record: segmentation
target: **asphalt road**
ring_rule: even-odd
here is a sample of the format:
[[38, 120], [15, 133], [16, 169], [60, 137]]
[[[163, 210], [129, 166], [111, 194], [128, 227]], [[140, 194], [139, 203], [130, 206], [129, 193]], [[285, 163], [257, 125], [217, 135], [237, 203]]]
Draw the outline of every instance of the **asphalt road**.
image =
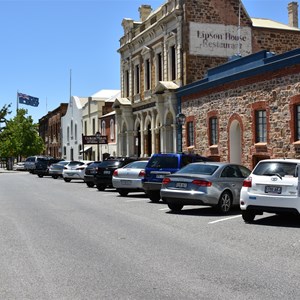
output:
[[238, 210], [227, 216], [221, 216], [214, 209], [206, 207], [186, 207], [180, 214], [170, 213], [165, 203], [153, 204], [142, 194], [131, 194], [127, 197], [121, 197], [113, 190], [99, 191], [95, 188], [87, 188], [84, 183], [76, 182], [67, 183], [47, 177], [42, 178], [23, 172], [0, 174], [0, 299], [123, 299], [269, 299], [300, 299], [300, 222], [297, 218], [277, 216], [266, 214], [257, 218], [255, 224], [244, 224]]

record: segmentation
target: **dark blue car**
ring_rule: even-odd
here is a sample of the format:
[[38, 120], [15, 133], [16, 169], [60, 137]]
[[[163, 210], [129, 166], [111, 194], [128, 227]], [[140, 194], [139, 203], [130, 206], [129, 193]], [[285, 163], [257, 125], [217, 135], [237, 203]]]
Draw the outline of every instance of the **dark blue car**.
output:
[[148, 196], [152, 202], [159, 202], [160, 198], [160, 190], [163, 178], [167, 175], [174, 173], [186, 165], [193, 162], [198, 162], [209, 161], [208, 157], [204, 157], [196, 154], [174, 153], [167, 153], [163, 154], [159, 153], [160, 154], [153, 154], [150, 159], [145, 169], [145, 176], [143, 180], [143, 188]]

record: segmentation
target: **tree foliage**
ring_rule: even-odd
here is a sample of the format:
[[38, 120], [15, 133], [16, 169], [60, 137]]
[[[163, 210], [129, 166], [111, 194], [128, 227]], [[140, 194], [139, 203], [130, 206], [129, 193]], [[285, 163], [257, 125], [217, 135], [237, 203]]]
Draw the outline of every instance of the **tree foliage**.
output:
[[[11, 104], [7, 104], [9, 105], [4, 105], [0, 110], [0, 134], [3, 131], [7, 122], [7, 117], [11, 112], [10, 110]], [[4, 122], [4, 126], [2, 125]]]
[[10, 120], [6, 121], [6, 126], [0, 134], [0, 157], [25, 157], [42, 153], [44, 149], [44, 144], [42, 138], [38, 134], [38, 125], [33, 123], [33, 120], [31, 116], [26, 117], [27, 110], [23, 109], [19, 109], [16, 116]]

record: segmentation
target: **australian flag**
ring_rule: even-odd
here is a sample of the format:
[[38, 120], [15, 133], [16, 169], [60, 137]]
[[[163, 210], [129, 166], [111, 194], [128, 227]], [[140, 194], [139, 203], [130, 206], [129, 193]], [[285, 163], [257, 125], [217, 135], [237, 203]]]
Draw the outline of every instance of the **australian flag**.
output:
[[36, 107], [39, 105], [39, 98], [30, 96], [25, 94], [19, 93], [18, 94], [18, 101], [21, 105], [22, 104], [28, 105]]

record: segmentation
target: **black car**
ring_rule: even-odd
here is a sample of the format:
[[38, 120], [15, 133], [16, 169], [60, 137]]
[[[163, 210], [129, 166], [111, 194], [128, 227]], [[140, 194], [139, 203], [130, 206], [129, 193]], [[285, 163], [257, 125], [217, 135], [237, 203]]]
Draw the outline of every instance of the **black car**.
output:
[[87, 166], [85, 170], [84, 181], [87, 185], [89, 187], [94, 187], [95, 183], [94, 182], [94, 178], [97, 172], [97, 170], [98, 166], [103, 162], [101, 161], [96, 161], [94, 162], [88, 166]]
[[112, 179], [113, 173], [116, 169], [120, 168], [133, 161], [139, 160], [137, 158], [127, 157], [110, 157], [100, 163], [97, 168], [97, 171], [94, 177], [94, 183], [99, 191], [104, 191], [106, 187], [113, 187], [112, 183]]
[[53, 176], [49, 174], [49, 169], [50, 165], [58, 162], [64, 160], [62, 159], [49, 158], [45, 157], [46, 158], [41, 158], [37, 161], [35, 165], [34, 174], [37, 174], [39, 178], [40, 177], [47, 176]]

